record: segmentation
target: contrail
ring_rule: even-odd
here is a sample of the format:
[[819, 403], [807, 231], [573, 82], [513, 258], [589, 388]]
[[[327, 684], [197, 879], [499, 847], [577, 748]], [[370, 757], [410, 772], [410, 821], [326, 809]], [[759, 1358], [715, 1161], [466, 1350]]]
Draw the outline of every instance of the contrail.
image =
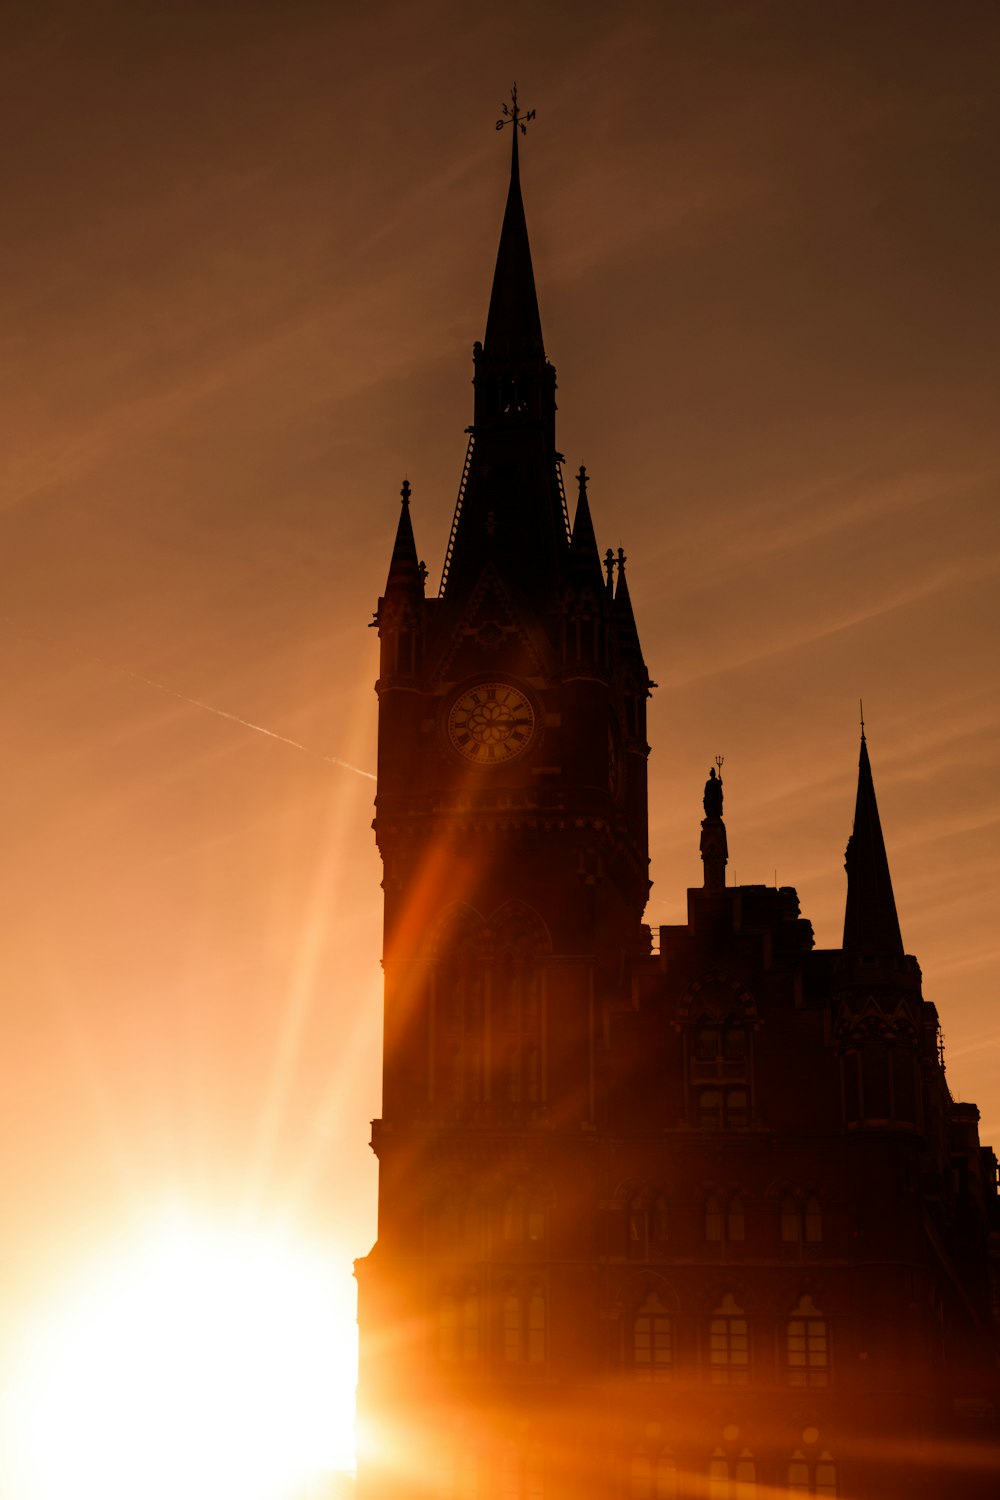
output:
[[[259, 725], [240, 716], [184, 694], [164, 684], [120, 664], [112, 662], [91, 653], [74, 652], [79, 658], [89, 660], [116, 674], [130, 678], [178, 700], [283, 743], [327, 764], [332, 764], [348, 770], [366, 779], [377, 781], [377, 776], [339, 757], [322, 755], [304, 744]], [[12, 627], [15, 638], [27, 645], [21, 626], [9, 616], [3, 615], [0, 620]]]
[[338, 757], [322, 755], [303, 744], [235, 714], [184, 694], [166, 685], [127, 668], [118, 667], [125, 675], [169, 696], [297, 749], [318, 760], [344, 768], [366, 779], [377, 781], [376, 775]]

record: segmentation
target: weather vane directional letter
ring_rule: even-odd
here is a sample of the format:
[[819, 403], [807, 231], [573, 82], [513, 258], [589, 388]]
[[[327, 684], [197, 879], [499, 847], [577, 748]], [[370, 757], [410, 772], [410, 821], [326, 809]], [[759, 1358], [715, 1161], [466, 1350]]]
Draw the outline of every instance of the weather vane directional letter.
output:
[[496, 130], [501, 131], [507, 123], [513, 124], [515, 131], [519, 128], [522, 134], [526, 134], [527, 124], [535, 118], [535, 110], [533, 109], [522, 115], [518, 103], [516, 81], [511, 88], [511, 105], [502, 104], [502, 117], [496, 121]]

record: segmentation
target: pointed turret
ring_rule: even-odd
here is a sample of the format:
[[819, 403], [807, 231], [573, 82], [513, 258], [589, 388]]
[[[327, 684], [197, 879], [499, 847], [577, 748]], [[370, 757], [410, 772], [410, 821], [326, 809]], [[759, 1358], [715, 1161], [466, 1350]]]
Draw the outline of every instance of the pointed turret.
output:
[[385, 590], [385, 596], [395, 593], [417, 591], [422, 597], [423, 591], [422, 571], [418, 558], [410, 513], [410, 486], [408, 480], [404, 480], [401, 492], [401, 507]]
[[843, 945], [845, 953], [860, 956], [895, 958], [904, 954], [884, 840], [880, 822], [865, 734], [862, 725], [857, 796], [853, 830], [847, 846], [845, 861], [848, 879]]
[[570, 557], [573, 570], [580, 578], [593, 585], [600, 595], [604, 584], [599, 553], [590, 509], [587, 488], [588, 476], [585, 468], [582, 464], [577, 476], [578, 495], [570, 546]]
[[418, 671], [422, 660], [426, 567], [418, 559], [409, 507], [410, 483], [405, 479], [401, 491], [401, 507], [384, 594], [379, 600], [373, 623], [377, 627], [381, 645], [380, 662], [380, 683], [387, 684], [400, 677], [410, 677]]
[[619, 637], [624, 650], [633, 654], [642, 662], [642, 653], [625, 571], [626, 557], [623, 548], [619, 547], [617, 557], [618, 578], [614, 598], [614, 606], [619, 629]]

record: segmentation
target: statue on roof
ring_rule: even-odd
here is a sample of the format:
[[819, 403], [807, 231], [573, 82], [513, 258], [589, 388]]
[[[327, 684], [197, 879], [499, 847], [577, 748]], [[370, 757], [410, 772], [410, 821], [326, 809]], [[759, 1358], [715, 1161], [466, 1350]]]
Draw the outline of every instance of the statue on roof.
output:
[[723, 806], [723, 785], [721, 775], [721, 767], [718, 772], [714, 766], [710, 771], [709, 778], [705, 785], [703, 802], [706, 817], [710, 819], [721, 819]]

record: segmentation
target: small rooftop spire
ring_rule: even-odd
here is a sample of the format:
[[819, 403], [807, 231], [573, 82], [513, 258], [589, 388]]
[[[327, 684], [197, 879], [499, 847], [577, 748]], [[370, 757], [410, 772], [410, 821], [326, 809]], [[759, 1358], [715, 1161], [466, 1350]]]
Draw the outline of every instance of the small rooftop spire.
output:
[[386, 595], [400, 589], [408, 589], [417, 585], [422, 594], [425, 570], [418, 560], [409, 506], [411, 490], [408, 479], [404, 479], [401, 491], [401, 507], [385, 591]]
[[601, 581], [601, 566], [587, 493], [588, 474], [585, 468], [582, 464], [577, 475], [578, 485], [578, 496], [572, 532], [570, 549], [571, 559], [585, 570], [594, 574], [595, 581]]
[[884, 840], [880, 822], [869, 756], [862, 718], [857, 797], [853, 828], [844, 857], [848, 880], [843, 943], [845, 953], [878, 957], [902, 957], [904, 952]]

